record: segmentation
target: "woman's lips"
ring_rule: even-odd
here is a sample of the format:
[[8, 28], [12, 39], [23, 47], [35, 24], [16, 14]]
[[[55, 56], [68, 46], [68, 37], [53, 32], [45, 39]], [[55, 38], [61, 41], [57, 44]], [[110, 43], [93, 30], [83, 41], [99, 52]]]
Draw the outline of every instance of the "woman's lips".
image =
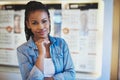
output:
[[46, 33], [46, 30], [42, 30], [42, 31], [37, 32], [38, 34], [43, 35]]

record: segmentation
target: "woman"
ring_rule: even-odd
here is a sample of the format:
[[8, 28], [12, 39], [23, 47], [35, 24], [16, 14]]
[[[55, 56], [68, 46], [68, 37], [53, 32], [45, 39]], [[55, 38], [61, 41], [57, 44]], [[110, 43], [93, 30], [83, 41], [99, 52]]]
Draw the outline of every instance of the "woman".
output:
[[73, 64], [68, 48], [66, 43], [63, 39], [59, 38], [52, 37], [49, 35], [50, 31], [50, 15], [48, 10], [46, 6], [40, 2], [35, 1], [31, 1], [27, 3], [25, 13], [25, 29], [26, 37], [28, 41], [19, 47], [17, 49], [19, 65], [23, 80], [75, 80], [75, 73]]

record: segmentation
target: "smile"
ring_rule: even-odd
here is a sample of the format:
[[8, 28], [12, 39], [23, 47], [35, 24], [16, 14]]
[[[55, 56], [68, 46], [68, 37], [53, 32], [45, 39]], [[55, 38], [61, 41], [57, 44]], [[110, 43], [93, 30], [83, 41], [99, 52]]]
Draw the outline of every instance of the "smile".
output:
[[37, 34], [43, 35], [48, 31], [46, 30], [42, 30], [36, 33], [39, 33]]

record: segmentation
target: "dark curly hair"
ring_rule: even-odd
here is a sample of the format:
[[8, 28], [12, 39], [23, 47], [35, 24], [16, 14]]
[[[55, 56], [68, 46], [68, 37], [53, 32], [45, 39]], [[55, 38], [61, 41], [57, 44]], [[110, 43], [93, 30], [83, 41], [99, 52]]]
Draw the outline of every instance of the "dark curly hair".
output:
[[25, 22], [24, 20], [25, 25], [25, 29], [26, 39], [29, 40], [30, 36], [33, 36], [33, 34], [30, 28], [29, 30], [26, 23], [26, 21], [28, 21], [30, 13], [37, 10], [41, 10], [45, 11], [48, 15], [49, 19], [50, 18], [50, 14], [48, 10], [47, 6], [40, 2], [35, 1], [31, 1], [27, 3], [25, 7]]

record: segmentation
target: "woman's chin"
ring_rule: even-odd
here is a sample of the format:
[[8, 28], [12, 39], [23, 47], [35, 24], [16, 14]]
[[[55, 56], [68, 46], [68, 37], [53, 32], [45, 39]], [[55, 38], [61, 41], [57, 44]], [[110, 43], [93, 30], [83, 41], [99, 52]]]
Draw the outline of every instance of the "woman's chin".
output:
[[39, 36], [39, 38], [43, 38], [44, 39], [49, 37], [46, 35], [42, 35], [44, 36]]

